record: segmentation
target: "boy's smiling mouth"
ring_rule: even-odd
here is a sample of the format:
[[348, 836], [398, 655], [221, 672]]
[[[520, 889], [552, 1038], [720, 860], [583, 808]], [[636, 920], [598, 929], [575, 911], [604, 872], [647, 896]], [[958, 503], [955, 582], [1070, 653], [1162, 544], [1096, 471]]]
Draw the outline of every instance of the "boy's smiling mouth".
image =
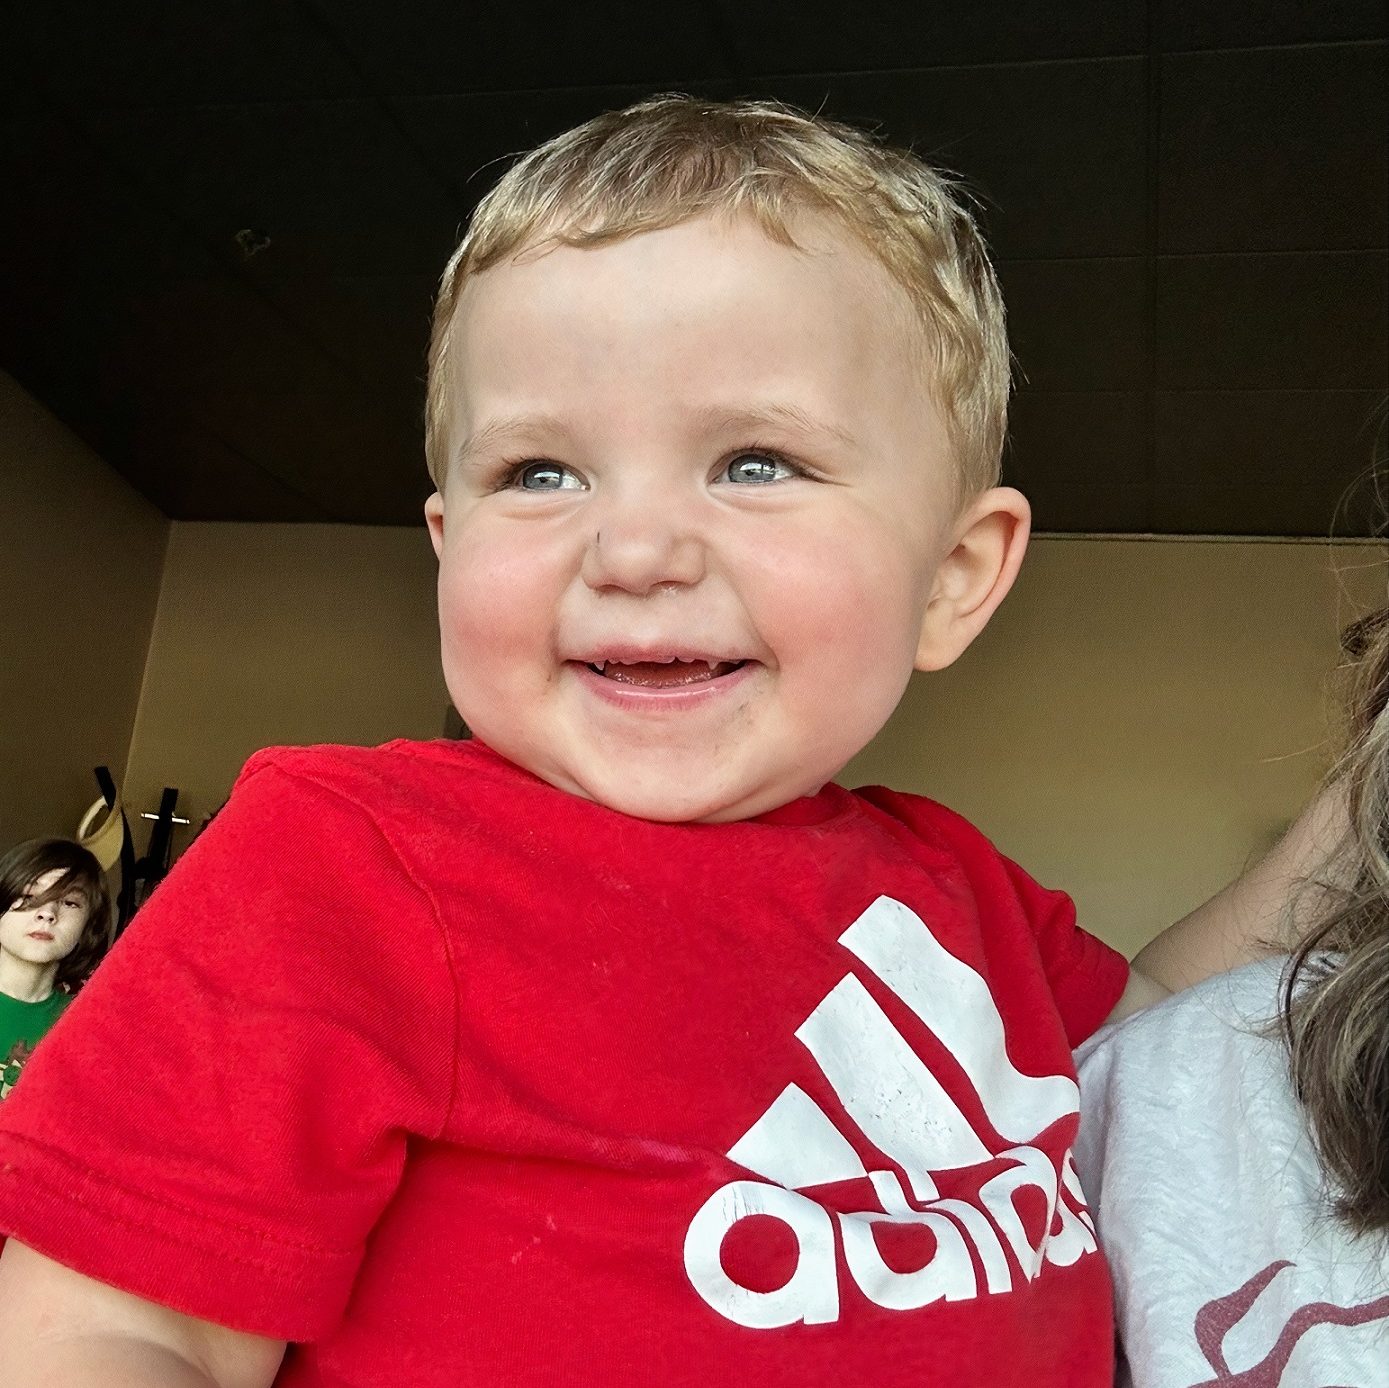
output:
[[665, 660], [620, 661], [607, 659], [584, 663], [596, 675], [619, 684], [647, 688], [682, 688], [707, 683], [732, 673], [748, 663], [742, 660], [725, 660], [672, 658]]

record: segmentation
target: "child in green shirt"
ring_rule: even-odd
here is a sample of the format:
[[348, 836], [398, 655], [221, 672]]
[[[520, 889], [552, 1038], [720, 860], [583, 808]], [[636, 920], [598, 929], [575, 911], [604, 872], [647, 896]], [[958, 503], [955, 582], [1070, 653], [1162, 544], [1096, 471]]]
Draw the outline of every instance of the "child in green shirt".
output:
[[42, 839], [21, 843], [0, 857], [0, 901], [6, 908], [0, 918], [0, 1101], [8, 1095], [38, 1043], [54, 1025], [106, 949], [110, 916], [109, 896], [98, 861], [83, 847], [66, 839]]

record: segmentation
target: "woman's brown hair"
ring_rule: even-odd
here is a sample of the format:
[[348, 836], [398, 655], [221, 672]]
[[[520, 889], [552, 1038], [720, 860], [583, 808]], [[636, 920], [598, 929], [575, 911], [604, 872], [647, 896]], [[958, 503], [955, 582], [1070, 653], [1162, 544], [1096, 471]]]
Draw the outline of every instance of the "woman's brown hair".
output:
[[1344, 790], [1350, 827], [1317, 881], [1309, 883], [1317, 902], [1314, 925], [1300, 939], [1284, 976], [1281, 997], [1282, 1030], [1289, 1048], [1293, 1084], [1307, 1115], [1337, 1213], [1357, 1232], [1389, 1233], [1389, 711], [1389, 610], [1388, 606], [1350, 628], [1343, 639], [1350, 679], [1348, 746], [1332, 777]]
[[60, 961], [54, 987], [74, 993], [86, 982], [110, 945], [111, 904], [110, 895], [98, 860], [86, 849], [69, 839], [51, 838], [22, 842], [0, 856], [0, 909], [7, 910], [27, 894], [37, 880], [55, 870], [62, 874], [48, 889], [30, 900], [33, 906], [43, 905], [73, 891], [80, 891], [88, 903], [88, 913], [84, 928], [73, 951]]

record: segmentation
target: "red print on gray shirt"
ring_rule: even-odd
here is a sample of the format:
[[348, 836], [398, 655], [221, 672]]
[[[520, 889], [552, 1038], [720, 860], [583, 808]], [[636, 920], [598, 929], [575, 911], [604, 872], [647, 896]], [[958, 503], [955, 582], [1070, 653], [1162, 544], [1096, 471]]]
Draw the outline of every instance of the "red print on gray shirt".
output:
[[[1270, 1264], [1235, 1291], [1205, 1304], [1196, 1314], [1194, 1328], [1197, 1344], [1215, 1376], [1191, 1388], [1281, 1388], [1283, 1373], [1300, 1338], [1317, 1325], [1357, 1326], [1389, 1318], [1389, 1295], [1349, 1308], [1322, 1302], [1309, 1303], [1293, 1311], [1269, 1352], [1260, 1362], [1240, 1372], [1231, 1372], [1222, 1349], [1228, 1335], [1251, 1311], [1260, 1295], [1284, 1269], [1296, 1266], [1285, 1259]], [[1354, 1388], [1354, 1385], [1324, 1385], [1324, 1388]]]

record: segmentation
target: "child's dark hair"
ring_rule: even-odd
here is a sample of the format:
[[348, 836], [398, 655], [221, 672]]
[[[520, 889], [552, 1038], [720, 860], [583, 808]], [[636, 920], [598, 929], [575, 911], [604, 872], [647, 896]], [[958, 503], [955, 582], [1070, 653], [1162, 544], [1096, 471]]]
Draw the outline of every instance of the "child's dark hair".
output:
[[38, 879], [56, 870], [62, 874], [52, 886], [32, 899], [32, 906], [43, 905], [73, 891], [81, 891], [88, 904], [88, 917], [75, 949], [59, 963], [54, 986], [69, 992], [78, 990], [87, 981], [109, 946], [111, 911], [110, 896], [99, 862], [87, 849], [69, 839], [49, 838], [22, 842], [0, 856], [0, 909], [8, 910], [24, 896]]
[[1281, 998], [1282, 1029], [1290, 1051], [1293, 1084], [1307, 1114], [1337, 1213], [1357, 1232], [1389, 1233], [1389, 711], [1389, 611], [1387, 607], [1351, 627], [1342, 639], [1352, 682], [1348, 747], [1332, 775], [1345, 787], [1350, 826], [1320, 880], [1310, 883], [1319, 906], [1314, 925], [1302, 938], [1285, 973]]

